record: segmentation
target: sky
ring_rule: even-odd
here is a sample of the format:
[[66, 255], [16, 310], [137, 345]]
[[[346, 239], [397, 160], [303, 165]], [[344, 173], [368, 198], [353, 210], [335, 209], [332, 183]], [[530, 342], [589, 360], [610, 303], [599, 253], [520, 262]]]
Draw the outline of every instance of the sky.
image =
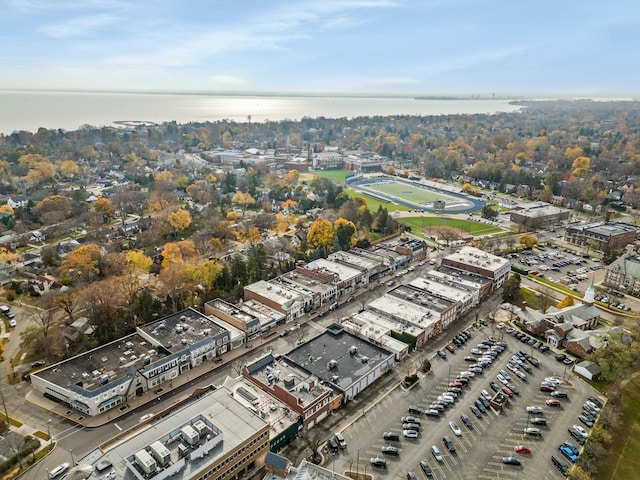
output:
[[497, 94], [634, 95], [640, 93], [640, 1], [631, 0], [298, 0], [0, 0], [0, 89], [43, 89], [207, 92]]

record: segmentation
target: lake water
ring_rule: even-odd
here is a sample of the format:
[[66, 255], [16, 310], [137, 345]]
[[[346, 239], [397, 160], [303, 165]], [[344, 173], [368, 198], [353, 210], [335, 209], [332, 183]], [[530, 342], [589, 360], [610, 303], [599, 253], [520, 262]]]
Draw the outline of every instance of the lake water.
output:
[[249, 95], [241, 96], [182, 94], [63, 92], [0, 91], [0, 133], [8, 134], [19, 130], [36, 131], [40, 128], [74, 130], [83, 125], [108, 126], [117, 121], [150, 121], [158, 123], [173, 121], [180, 123], [221, 120], [226, 119], [245, 123], [250, 116], [252, 122], [277, 121], [286, 119], [299, 120], [304, 117], [351, 118], [361, 116], [469, 114], [480, 114], [515, 111], [521, 108], [501, 99], [472, 99], [452, 100], [436, 99], [420, 100], [410, 97], [286, 96]]

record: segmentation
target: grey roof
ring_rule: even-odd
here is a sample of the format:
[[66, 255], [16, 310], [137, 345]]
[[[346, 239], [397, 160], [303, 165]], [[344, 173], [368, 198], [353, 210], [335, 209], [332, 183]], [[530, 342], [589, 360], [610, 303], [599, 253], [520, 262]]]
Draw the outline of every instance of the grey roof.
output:
[[618, 258], [608, 266], [606, 268], [609, 270], [618, 271], [622, 273], [633, 277], [640, 278], [640, 255], [633, 253], [626, 253]]
[[286, 358], [306, 369], [321, 379], [334, 385], [341, 390], [345, 390], [357, 380], [383, 363], [394, 357], [393, 353], [345, 331], [340, 325], [333, 324], [328, 327], [326, 331], [288, 353]]
[[288, 465], [289, 461], [286, 457], [284, 457], [272, 452], [268, 452], [266, 457], [265, 464], [279, 470], [286, 470]]
[[603, 372], [602, 371], [601, 367], [595, 363], [590, 361], [583, 361], [576, 365], [576, 368], [580, 367], [586, 370], [592, 374], [593, 375], [599, 374]]

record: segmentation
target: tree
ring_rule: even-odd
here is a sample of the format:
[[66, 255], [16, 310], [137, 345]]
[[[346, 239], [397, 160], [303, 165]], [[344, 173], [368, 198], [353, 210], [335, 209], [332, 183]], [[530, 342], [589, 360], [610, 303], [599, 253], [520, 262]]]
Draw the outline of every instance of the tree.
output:
[[168, 215], [167, 220], [173, 229], [177, 232], [181, 232], [187, 229], [191, 225], [192, 221], [191, 215], [188, 210], [180, 209], [173, 212]]
[[586, 176], [589, 170], [590, 166], [590, 158], [583, 156], [579, 156], [573, 161], [572, 165], [573, 169], [572, 174], [576, 177], [582, 178]]
[[347, 250], [351, 248], [355, 245], [356, 241], [356, 229], [354, 224], [350, 221], [343, 218], [338, 218], [334, 223], [333, 228], [335, 237], [341, 250]]
[[6, 204], [2, 204], [4, 205], [0, 205], [0, 213], [3, 213], [13, 217], [15, 216], [15, 212], [14, 212], [13, 208]]
[[40, 217], [43, 222], [45, 221], [49, 224], [57, 223], [69, 217], [72, 210], [72, 203], [68, 198], [62, 195], [53, 195], [45, 198], [33, 207], [32, 211], [36, 216]]
[[252, 247], [256, 245], [262, 241], [262, 236], [259, 229], [257, 227], [253, 226], [247, 230], [246, 237]]
[[521, 279], [520, 275], [515, 273], [511, 273], [509, 277], [505, 282], [503, 286], [503, 290], [502, 297], [505, 302], [509, 302], [513, 303], [518, 299], [519, 295], [520, 285]]
[[519, 239], [519, 243], [523, 245], [528, 248], [530, 248], [537, 244], [538, 242], [536, 237], [530, 234], [522, 234]]
[[569, 295], [566, 295], [563, 300], [561, 300], [558, 304], [558, 308], [561, 309], [574, 305], [574, 300], [573, 296]]
[[457, 241], [460, 237], [457, 231], [454, 229], [450, 227], [444, 227], [440, 229], [440, 237], [445, 241], [448, 247], [452, 241]]
[[590, 250], [595, 250], [599, 247], [599, 243], [596, 240], [592, 239], [588, 239], [586, 243], [585, 244], [585, 255], [588, 255]]
[[73, 323], [74, 319], [73, 315], [79, 303], [79, 299], [77, 291], [73, 289], [66, 289], [68, 290], [60, 291], [54, 295], [53, 301], [54, 305], [58, 308], [64, 311], [67, 315], [69, 324]]
[[483, 207], [482, 212], [482, 216], [485, 217], [490, 218], [494, 218], [498, 216], [498, 211], [492, 206], [488, 204], [487, 204]]
[[48, 337], [49, 328], [51, 327], [55, 320], [58, 308], [55, 302], [55, 296], [51, 292], [42, 296], [38, 301], [38, 308], [33, 311], [33, 318], [42, 328], [43, 337]]
[[473, 186], [469, 183], [468, 182], [463, 185], [462, 190], [467, 193], [469, 193], [473, 191]]
[[189, 258], [195, 257], [198, 254], [192, 241], [188, 240], [184, 241], [166, 243], [162, 253], [163, 260], [161, 266], [165, 268], [175, 263], [180, 263]]
[[111, 201], [107, 198], [102, 197], [96, 200], [93, 205], [95, 211], [99, 214], [106, 219], [110, 219], [115, 213], [115, 208]]
[[95, 244], [88, 244], [79, 247], [67, 255], [63, 260], [60, 268], [70, 282], [74, 283], [76, 278], [80, 278], [84, 280], [91, 280], [98, 276], [100, 272], [100, 264], [102, 256], [101, 251], [99, 246]]
[[75, 175], [79, 172], [79, 168], [77, 164], [72, 160], [65, 160], [61, 162], [59, 168], [60, 174], [64, 176], [70, 177]]
[[317, 218], [311, 225], [307, 237], [308, 244], [313, 248], [321, 249], [326, 254], [329, 247], [333, 244], [334, 238], [334, 232], [333, 227], [330, 221], [324, 218]]
[[256, 201], [252, 196], [247, 193], [242, 192], [238, 190], [233, 196], [231, 200], [234, 204], [240, 205], [242, 208], [243, 218], [247, 208], [252, 205], [255, 205]]
[[149, 273], [151, 267], [153, 263], [152, 258], [146, 255], [142, 252], [137, 250], [129, 250], [126, 255], [128, 262], [133, 265], [140, 270], [145, 273]]
[[321, 456], [319, 453], [320, 446], [322, 445], [323, 441], [319, 436], [311, 435], [307, 429], [301, 436], [303, 440], [306, 445], [312, 452], [310, 458], [312, 463], [319, 464], [321, 460]]

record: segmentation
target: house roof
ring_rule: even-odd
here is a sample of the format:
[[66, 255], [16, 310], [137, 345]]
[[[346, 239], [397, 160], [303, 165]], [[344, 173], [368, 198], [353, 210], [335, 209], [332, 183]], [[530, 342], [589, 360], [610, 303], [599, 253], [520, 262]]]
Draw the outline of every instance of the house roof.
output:
[[576, 365], [576, 368], [581, 368], [585, 370], [586, 370], [593, 375], [596, 375], [602, 373], [602, 370], [600, 366], [595, 363], [590, 361], [583, 361]]

